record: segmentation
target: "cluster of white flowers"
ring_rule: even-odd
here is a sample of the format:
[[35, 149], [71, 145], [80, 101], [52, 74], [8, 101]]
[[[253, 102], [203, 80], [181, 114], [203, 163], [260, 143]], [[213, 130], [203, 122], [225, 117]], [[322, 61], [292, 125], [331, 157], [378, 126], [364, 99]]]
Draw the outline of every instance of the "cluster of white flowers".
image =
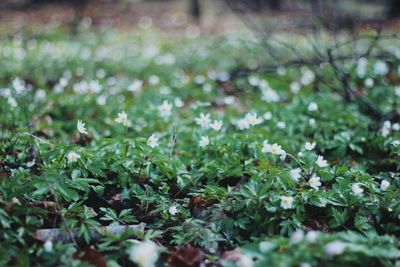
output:
[[306, 233], [305, 234], [303, 230], [295, 230], [291, 235], [290, 240], [292, 244], [297, 244], [305, 240], [310, 243], [314, 243], [317, 241], [319, 234], [318, 232], [313, 230], [309, 231]]
[[271, 145], [272, 144], [269, 144], [268, 140], [266, 140], [263, 142], [263, 146], [262, 151], [264, 153], [270, 153], [274, 155], [279, 155], [281, 160], [284, 161], [286, 157], [287, 154], [286, 153], [282, 148], [281, 146], [275, 143]]
[[263, 121], [264, 120], [255, 113], [248, 112], [250, 113], [246, 113], [245, 116], [237, 121], [236, 122], [237, 127], [241, 130], [249, 129], [251, 127], [262, 123]]
[[[73, 85], [73, 89], [74, 93], [79, 94], [90, 94], [88, 93], [96, 94], [102, 91], [102, 87], [98, 80], [94, 80], [88, 81], [83, 80], [83, 81], [76, 83]], [[56, 86], [59, 86], [59, 88], [55, 88], [55, 90], [60, 90], [62, 93], [64, 86], [65, 88], [65, 83], [60, 83]]]
[[399, 123], [395, 123], [392, 125], [390, 121], [387, 120], [386, 122], [385, 120], [382, 126], [380, 131], [382, 136], [385, 137], [386, 137], [390, 134], [392, 130], [395, 131], [399, 131], [400, 129], [400, 125]]
[[0, 89], [0, 96], [2, 96], [7, 99], [7, 103], [12, 107], [14, 108], [18, 106], [18, 104], [16, 100], [12, 95], [11, 90], [8, 88], [2, 88], [4, 89]]
[[277, 92], [271, 88], [270, 87], [266, 87], [268, 88], [262, 89], [262, 100], [266, 101], [268, 103], [272, 103], [277, 102], [281, 99], [280, 98]]

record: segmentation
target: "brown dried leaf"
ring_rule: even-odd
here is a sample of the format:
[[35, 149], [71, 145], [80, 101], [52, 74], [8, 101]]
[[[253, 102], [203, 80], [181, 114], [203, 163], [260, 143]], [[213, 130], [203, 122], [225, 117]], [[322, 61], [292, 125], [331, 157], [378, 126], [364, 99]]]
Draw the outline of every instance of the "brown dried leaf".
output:
[[201, 249], [188, 245], [187, 246], [181, 247], [176, 248], [175, 250], [171, 252], [168, 258], [168, 260], [169, 266], [174, 267], [184, 267], [199, 266], [204, 259], [205, 255]]

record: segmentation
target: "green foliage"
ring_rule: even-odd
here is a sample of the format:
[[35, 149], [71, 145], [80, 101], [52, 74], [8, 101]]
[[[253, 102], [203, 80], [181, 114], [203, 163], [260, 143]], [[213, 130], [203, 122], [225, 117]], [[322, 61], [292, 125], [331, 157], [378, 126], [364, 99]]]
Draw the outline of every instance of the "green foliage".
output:
[[[75, 254], [87, 244], [93, 244], [110, 266], [127, 266], [131, 263], [127, 252], [132, 245], [132, 239], [152, 239], [165, 247], [164, 253], [174, 246], [190, 244], [200, 247], [215, 263], [234, 264], [217, 258], [228, 250], [243, 246], [242, 252], [254, 256], [256, 266], [298, 266], [303, 263], [319, 266], [398, 266], [400, 261], [399, 248], [400, 223], [399, 128], [397, 116], [386, 122], [374, 120], [357, 101], [344, 102], [332, 88], [315, 80], [303, 81], [299, 92], [290, 88], [292, 83], [302, 81], [316, 72], [329, 80], [333, 74], [329, 66], [287, 68], [285, 74], [254, 72], [245, 77], [232, 76], [238, 68], [259, 66], [266, 61], [261, 44], [232, 37], [202, 37], [194, 41], [185, 39], [166, 40], [147, 33], [134, 34], [84, 32], [73, 38], [57, 32], [31, 37], [23, 35], [0, 39], [0, 141], [0, 266], [86, 266]], [[399, 60], [393, 55], [386, 63], [390, 72], [382, 73], [376, 70], [380, 63], [369, 59], [363, 78], [354, 70], [350, 73], [351, 83], [383, 110], [399, 109]], [[78, 246], [56, 242], [51, 250], [45, 250], [42, 242], [35, 239], [36, 230], [44, 228], [57, 228], [77, 231]], [[117, 235], [106, 234], [99, 240], [93, 240], [91, 230], [106, 226], [129, 225], [146, 222], [146, 231], [126, 231]], [[335, 241], [345, 242], [346, 248], [340, 256], [327, 255], [326, 245]], [[293, 236], [300, 231], [318, 230], [318, 240], [311, 242], [305, 238], [293, 243]], [[79, 133], [76, 126], [78, 120], [84, 121], [88, 135]], [[209, 114], [208, 128], [199, 126], [202, 113]], [[116, 122], [123, 110], [127, 115], [127, 124]], [[376, 84], [372, 87], [363, 86], [365, 78], [372, 78]], [[305, 147], [306, 142], [316, 143], [311, 149]], [[214, 126], [215, 121], [222, 121], [222, 127]]]

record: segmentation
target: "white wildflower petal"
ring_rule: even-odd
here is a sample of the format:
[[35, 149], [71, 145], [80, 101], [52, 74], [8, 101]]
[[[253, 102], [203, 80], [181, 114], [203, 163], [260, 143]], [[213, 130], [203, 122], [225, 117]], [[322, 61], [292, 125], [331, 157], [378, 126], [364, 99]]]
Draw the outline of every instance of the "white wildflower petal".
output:
[[200, 138], [199, 145], [200, 147], [204, 147], [208, 146], [210, 142], [209, 143], [209, 139], [208, 136], [203, 136]]
[[281, 196], [280, 199], [281, 199], [281, 203], [280, 204], [283, 209], [292, 209], [293, 207], [294, 198], [289, 196], [290, 197], [285, 196]]
[[159, 142], [158, 144], [159, 138], [154, 134], [152, 134], [148, 139], [147, 141], [147, 145], [151, 147], [151, 148], [155, 148], [159, 146]]
[[327, 255], [331, 256], [335, 256], [343, 254], [344, 250], [345, 252], [346, 244], [341, 241], [333, 241], [325, 245], [324, 250]]
[[351, 190], [354, 195], [362, 195], [364, 191], [364, 190], [359, 183], [354, 183], [353, 185], [352, 183]]
[[316, 145], [316, 144], [315, 142], [311, 143], [310, 142], [306, 142], [304, 146], [306, 150], [310, 151], [314, 149]]
[[88, 133], [85, 127], [85, 123], [83, 121], [79, 120], [77, 122], [77, 129], [79, 133], [87, 135]]
[[320, 178], [321, 177], [319, 177], [314, 174], [309, 180], [308, 183], [311, 188], [318, 190], [321, 185]]
[[383, 191], [385, 191], [389, 188], [390, 184], [390, 182], [386, 180], [382, 180], [380, 185], [380, 189]]
[[130, 248], [128, 252], [129, 254], [129, 259], [141, 267], [154, 267], [158, 259], [159, 255], [159, 247], [153, 242], [149, 240], [147, 240], [134, 245]]
[[207, 114], [201, 113], [199, 118], [195, 118], [195, 120], [196, 124], [200, 125], [203, 128], [207, 128], [211, 122], [210, 115], [208, 112]]
[[324, 160], [323, 156], [319, 155], [317, 158], [316, 163], [320, 168], [326, 167], [329, 166], [329, 165], [325, 159]]

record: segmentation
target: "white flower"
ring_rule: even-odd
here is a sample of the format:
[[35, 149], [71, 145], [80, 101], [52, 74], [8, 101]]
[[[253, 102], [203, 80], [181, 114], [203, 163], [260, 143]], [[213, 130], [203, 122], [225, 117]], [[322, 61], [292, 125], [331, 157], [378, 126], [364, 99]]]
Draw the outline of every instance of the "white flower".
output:
[[304, 232], [301, 230], [298, 230], [294, 231], [291, 235], [290, 240], [292, 244], [297, 244], [301, 242], [303, 240], [304, 236]]
[[281, 196], [280, 199], [281, 199], [281, 203], [280, 204], [283, 209], [292, 209], [293, 207], [294, 198], [289, 196], [290, 197], [285, 196]]
[[33, 167], [36, 163], [35, 159], [33, 159], [33, 160], [26, 163], [26, 166], [29, 168]]
[[318, 106], [317, 103], [313, 102], [311, 102], [308, 106], [308, 111], [313, 112], [317, 111], [318, 110]]
[[177, 97], [174, 99], [174, 105], [179, 108], [182, 108], [184, 105], [184, 103], [181, 98]]
[[372, 78], [368, 78], [364, 80], [364, 85], [369, 88], [373, 87], [374, 85], [374, 80]]
[[147, 241], [140, 242], [139, 244], [134, 245], [130, 248], [128, 252], [129, 254], [129, 259], [140, 266], [141, 267], [154, 267], [156, 262], [157, 262], [159, 255], [159, 249], [157, 245], [153, 242], [149, 240], [145, 240]]
[[316, 120], [314, 118], [310, 118], [309, 121], [310, 126], [313, 127], [316, 125]]
[[285, 67], [281, 66], [279, 66], [276, 71], [279, 76], [282, 76], [286, 74], [286, 70]]
[[380, 61], [380, 60], [376, 62], [374, 66], [374, 74], [377, 75], [383, 76], [389, 73], [389, 68], [387, 64], [383, 61]]
[[82, 157], [77, 153], [73, 151], [70, 152], [68, 152], [67, 157], [68, 162], [71, 163], [75, 162]]
[[310, 151], [314, 149], [316, 145], [316, 144], [315, 142], [311, 143], [310, 142], [306, 142], [304, 146], [306, 150]]
[[384, 137], [386, 137], [390, 134], [392, 126], [390, 121], [384, 121], [384, 122], [381, 129], [381, 135]]
[[285, 129], [286, 127], [286, 123], [282, 121], [279, 121], [277, 124], [277, 128], [281, 129]]
[[313, 266], [309, 263], [303, 262], [304, 263], [300, 263], [299, 267], [311, 267]]
[[77, 129], [79, 133], [87, 135], [88, 133], [85, 127], [85, 123], [83, 121], [79, 120], [77, 122]]
[[396, 96], [400, 97], [400, 86], [396, 86], [395, 88], [395, 92]]
[[260, 78], [255, 76], [249, 76], [248, 79], [249, 84], [253, 86], [258, 86], [260, 82]]
[[118, 117], [115, 120], [115, 122], [123, 124], [124, 126], [128, 126], [129, 123], [127, 115], [125, 112], [126, 111], [121, 111], [123, 112], [118, 113]]
[[263, 119], [266, 120], [271, 120], [272, 118], [272, 113], [268, 111], [269, 112], [264, 113], [263, 115]]
[[155, 134], [153, 134], [148, 138], [147, 143], [147, 145], [151, 147], [151, 148], [155, 148], [159, 146], [158, 142], [159, 140], [158, 136], [157, 138]]
[[247, 113], [245, 116], [245, 118], [251, 126], [254, 126], [258, 124], [262, 123], [262, 119], [257, 117], [257, 114], [255, 113]]
[[395, 123], [392, 125], [392, 129], [395, 131], [399, 131], [400, 129], [400, 123]]
[[324, 250], [327, 255], [332, 256], [341, 255], [344, 251], [346, 247], [346, 244], [341, 241], [333, 241], [325, 245]]
[[201, 147], [205, 147], [209, 145], [209, 140], [208, 136], [203, 136], [200, 138], [199, 145]]
[[315, 76], [314, 72], [309, 69], [305, 67], [300, 71], [302, 71], [302, 75], [300, 80], [301, 84], [306, 85], [310, 85], [315, 80]]
[[162, 104], [158, 106], [159, 113], [161, 117], [166, 118], [170, 116], [171, 114], [172, 108], [173, 106], [166, 100], [164, 100]]
[[53, 242], [49, 239], [47, 240], [46, 240], [43, 246], [44, 251], [49, 252], [51, 252], [53, 249]]
[[366, 73], [366, 69], [367, 67], [368, 61], [367, 59], [363, 57], [358, 60], [356, 72], [357, 72], [358, 77], [362, 78], [364, 77]]
[[176, 206], [170, 206], [168, 210], [169, 213], [173, 216], [177, 214], [178, 212], [178, 210]]
[[160, 82], [160, 78], [156, 75], [151, 75], [148, 80], [150, 85], [156, 85]]
[[271, 144], [268, 143], [268, 140], [266, 140], [263, 142], [263, 146], [262, 151], [264, 153], [270, 153], [276, 155], [280, 155], [280, 159], [283, 160], [286, 158], [286, 153], [282, 148], [280, 145], [276, 144], [276, 143], [271, 145]]
[[207, 114], [201, 113], [199, 118], [195, 118], [196, 123], [202, 127], [203, 128], [207, 128], [209, 125], [211, 121], [210, 116], [210, 115], [208, 112]]
[[214, 120], [210, 125], [211, 128], [216, 131], [220, 131], [222, 127], [223, 123], [221, 120], [217, 121], [218, 120]]
[[143, 82], [144, 81], [140, 80], [135, 79], [132, 84], [128, 87], [128, 91], [133, 92], [140, 92], [141, 88], [142, 88]]
[[18, 94], [22, 94], [26, 93], [27, 89], [26, 85], [24, 81], [17, 77], [13, 80], [12, 84], [14, 88], [17, 93]]
[[240, 130], [249, 129], [250, 127], [250, 125], [247, 119], [239, 119], [236, 124], [237, 124], [237, 125]]
[[352, 183], [351, 189], [354, 195], [362, 195], [362, 194], [364, 191], [359, 183], [354, 183], [353, 185]]
[[223, 98], [223, 103], [226, 105], [231, 105], [235, 103], [236, 99], [234, 96], [227, 96]]
[[251, 256], [244, 254], [240, 254], [240, 257], [236, 264], [237, 264], [238, 267], [252, 267], [254, 266], [254, 262]]
[[268, 88], [262, 90], [262, 100], [264, 100], [269, 103], [278, 102], [280, 99], [279, 94], [278, 96], [277, 92], [272, 89], [268, 87]]
[[295, 94], [299, 93], [299, 92], [301, 89], [301, 84], [298, 82], [293, 82], [290, 84], [290, 88], [291, 92]]
[[395, 140], [391, 142], [391, 146], [392, 144], [395, 148], [396, 147], [400, 145], [400, 140]]
[[319, 235], [320, 234], [316, 231], [312, 230], [306, 233], [306, 240], [311, 243], [317, 242], [316, 241], [317, 239]]
[[324, 156], [318, 155], [318, 157], [316, 161], [316, 163], [319, 167], [323, 168], [324, 167], [330, 166], [329, 165], [325, 159], [322, 157]]
[[34, 98], [36, 99], [34, 100], [41, 101], [46, 99], [46, 91], [42, 89], [38, 89], [35, 94]]
[[320, 179], [321, 178], [315, 175], [314, 175], [309, 179], [308, 183], [312, 188], [318, 190], [321, 185]]
[[289, 174], [291, 178], [292, 179], [297, 182], [298, 182], [298, 181], [301, 177], [301, 168], [297, 168], [292, 170], [289, 172]]
[[15, 108], [16, 106], [17, 108], [18, 104], [15, 98], [10, 96], [9, 98], [8, 96], [7, 102], [10, 106]]
[[383, 191], [386, 191], [390, 185], [390, 182], [386, 180], [382, 180], [380, 185], [380, 189]]

